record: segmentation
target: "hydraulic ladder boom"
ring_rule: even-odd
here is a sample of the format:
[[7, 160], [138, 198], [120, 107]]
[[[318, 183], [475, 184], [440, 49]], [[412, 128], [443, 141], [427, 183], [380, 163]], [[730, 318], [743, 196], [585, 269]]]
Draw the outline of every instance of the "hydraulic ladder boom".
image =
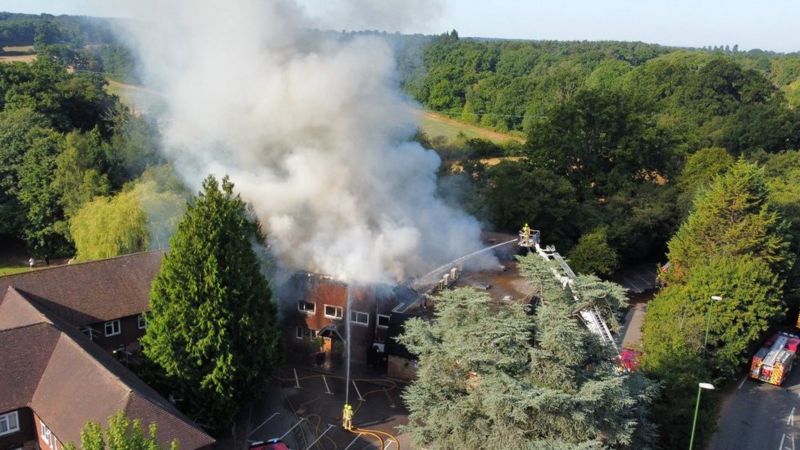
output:
[[[518, 245], [535, 252], [541, 257], [547, 261], [556, 261], [561, 269], [553, 268], [552, 273], [565, 289], [568, 289], [575, 301], [579, 303], [581, 302], [573, 287], [574, 282], [577, 277], [562, 256], [556, 251], [555, 247], [551, 245], [544, 248], [540, 245], [540, 232], [537, 230], [532, 230], [526, 223], [519, 235]], [[606, 322], [598, 310], [596, 306], [590, 306], [579, 311], [579, 315], [582, 321], [589, 331], [597, 336], [604, 344], [612, 346], [617, 354], [619, 350], [608, 327]]]

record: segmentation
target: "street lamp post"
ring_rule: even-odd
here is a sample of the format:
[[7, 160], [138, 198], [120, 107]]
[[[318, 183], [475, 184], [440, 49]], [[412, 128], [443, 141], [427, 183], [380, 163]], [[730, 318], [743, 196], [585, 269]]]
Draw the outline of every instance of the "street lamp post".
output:
[[704, 389], [710, 390], [714, 390], [716, 388], [711, 384], [702, 382], [698, 384], [698, 391], [694, 416], [691, 434], [689, 446], [689, 450], [693, 450], [693, 445], [695, 433], [696, 424], [698, 415], [701, 392]]
[[704, 341], [704, 351], [706, 350], [710, 326], [711, 310], [713, 303], [722, 299], [722, 297], [720, 296], [715, 295], [710, 297], [712, 301], [709, 305], [707, 310], [706, 325]]

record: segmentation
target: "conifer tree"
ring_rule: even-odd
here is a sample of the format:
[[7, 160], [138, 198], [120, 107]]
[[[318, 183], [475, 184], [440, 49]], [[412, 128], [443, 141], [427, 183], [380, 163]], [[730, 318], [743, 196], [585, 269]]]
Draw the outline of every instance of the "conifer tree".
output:
[[170, 247], [152, 287], [147, 332], [142, 340], [146, 357], [161, 367], [183, 397], [190, 414], [200, 423], [216, 431], [224, 430], [232, 423], [239, 409], [262, 392], [266, 377], [279, 361], [279, 332], [277, 327], [276, 308], [272, 302], [270, 288], [260, 269], [260, 265], [252, 246], [264, 241], [258, 223], [251, 219], [244, 202], [233, 191], [233, 184], [225, 177], [221, 185], [210, 175], [204, 182], [202, 191], [187, 210], [170, 242]]
[[[406, 391], [404, 398], [410, 411], [408, 430], [419, 445], [437, 449], [464, 448], [551, 449], [649, 448], [656, 434], [646, 417], [646, 407], [655, 394], [653, 385], [639, 375], [618, 375], [613, 367], [612, 356], [580, 323], [574, 314], [577, 305], [553, 278], [546, 263], [535, 256], [522, 259], [523, 269], [544, 300], [531, 318], [529, 308], [517, 303], [494, 304], [487, 294], [469, 289], [443, 292], [435, 303], [435, 320], [430, 323], [417, 318], [408, 322], [401, 340], [419, 359], [417, 379]], [[586, 292], [602, 291], [607, 298], [585, 300], [611, 306], [617, 303], [618, 289], [603, 289], [597, 284]]]
[[[663, 394], [655, 409], [666, 448], [681, 448], [688, 443], [684, 428], [692, 417], [694, 406], [691, 401], [699, 381], [724, 382], [725, 378], [741, 370], [767, 331], [781, 320], [785, 311], [783, 292], [786, 276], [795, 258], [788, 252], [787, 227], [774, 204], [762, 170], [741, 159], [723, 174], [716, 177], [711, 185], [697, 194], [692, 213], [669, 243], [669, 270], [661, 276], [668, 284], [649, 304], [643, 328], [644, 354], [642, 364], [644, 370], [663, 384]], [[702, 420], [698, 425], [698, 438], [701, 443], [711, 435], [712, 420]], [[713, 301], [711, 296], [720, 296], [723, 300]]]
[[730, 256], [747, 255], [763, 260], [779, 273], [791, 267], [792, 259], [788, 253], [787, 226], [778, 214], [777, 209], [769, 199], [769, 192], [761, 169], [740, 159], [728, 172], [721, 176], [707, 189], [700, 192], [696, 198], [693, 212], [668, 244], [670, 267], [664, 278], [668, 282], [679, 282], [685, 278], [695, 265], [704, 265], [712, 256]]

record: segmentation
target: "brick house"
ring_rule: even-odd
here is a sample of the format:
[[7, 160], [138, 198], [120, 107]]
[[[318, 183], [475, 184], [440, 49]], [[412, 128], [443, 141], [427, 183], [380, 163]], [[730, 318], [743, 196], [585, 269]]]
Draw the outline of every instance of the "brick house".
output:
[[[352, 360], [362, 362], [368, 360], [367, 356], [371, 349], [383, 354], [388, 334], [389, 321], [393, 310], [411, 299], [415, 299], [418, 294], [407, 288], [377, 284], [364, 286], [352, 286], [325, 276], [301, 272], [296, 274], [278, 288], [277, 293], [280, 301], [285, 344], [292, 351], [311, 352], [318, 350], [312, 346], [314, 338], [321, 337], [323, 351], [336, 351], [337, 343], [346, 339], [346, 317], [350, 315], [352, 338]], [[351, 310], [347, 311], [348, 293], [351, 297]]]
[[4, 349], [0, 371], [0, 450], [35, 448], [60, 450], [66, 442], [79, 443], [81, 428], [89, 420], [105, 424], [110, 415], [123, 410], [129, 417], [141, 419], [145, 428], [151, 423], [157, 423], [159, 439], [166, 444], [174, 439], [178, 440], [181, 449], [211, 449], [215, 441], [114, 358], [110, 351], [136, 347], [146, 324], [138, 318], [147, 308], [149, 287], [160, 265], [162, 252], [148, 252], [100, 261], [44, 269], [0, 278], [0, 348]]
[[0, 295], [4, 294], [11, 285], [30, 298], [34, 299], [69, 325], [79, 330], [101, 347], [108, 351], [123, 349], [134, 350], [138, 348], [138, 340], [144, 333], [146, 326], [142, 313], [149, 309], [149, 294], [152, 281], [159, 270], [163, 252], [154, 251], [133, 254], [97, 261], [53, 267], [0, 277]]

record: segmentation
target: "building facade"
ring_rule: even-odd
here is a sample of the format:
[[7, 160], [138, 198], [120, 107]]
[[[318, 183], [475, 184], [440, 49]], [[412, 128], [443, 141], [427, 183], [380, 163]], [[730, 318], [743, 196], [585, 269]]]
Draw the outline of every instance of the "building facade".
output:
[[81, 430], [88, 420], [105, 425], [110, 417], [122, 410], [131, 419], [140, 419], [145, 429], [152, 423], [157, 424], [159, 440], [164, 444], [177, 440], [181, 449], [211, 449], [216, 441], [120, 363], [139, 346], [138, 341], [147, 326], [143, 314], [148, 308], [150, 285], [160, 266], [162, 252], [147, 252], [107, 260], [42, 269], [0, 278], [0, 348], [4, 349], [0, 366], [0, 450], [27, 448], [61, 450], [66, 442], [79, 444]]
[[313, 353], [326, 352], [338, 353], [343, 351], [347, 338], [349, 318], [352, 348], [351, 359], [358, 362], [367, 362], [385, 352], [390, 318], [393, 310], [416, 297], [416, 293], [407, 288], [377, 284], [365, 286], [349, 286], [345, 283], [325, 276], [301, 272], [296, 274], [286, 283], [278, 288], [284, 331], [284, 337], [287, 347], [295, 352]]

